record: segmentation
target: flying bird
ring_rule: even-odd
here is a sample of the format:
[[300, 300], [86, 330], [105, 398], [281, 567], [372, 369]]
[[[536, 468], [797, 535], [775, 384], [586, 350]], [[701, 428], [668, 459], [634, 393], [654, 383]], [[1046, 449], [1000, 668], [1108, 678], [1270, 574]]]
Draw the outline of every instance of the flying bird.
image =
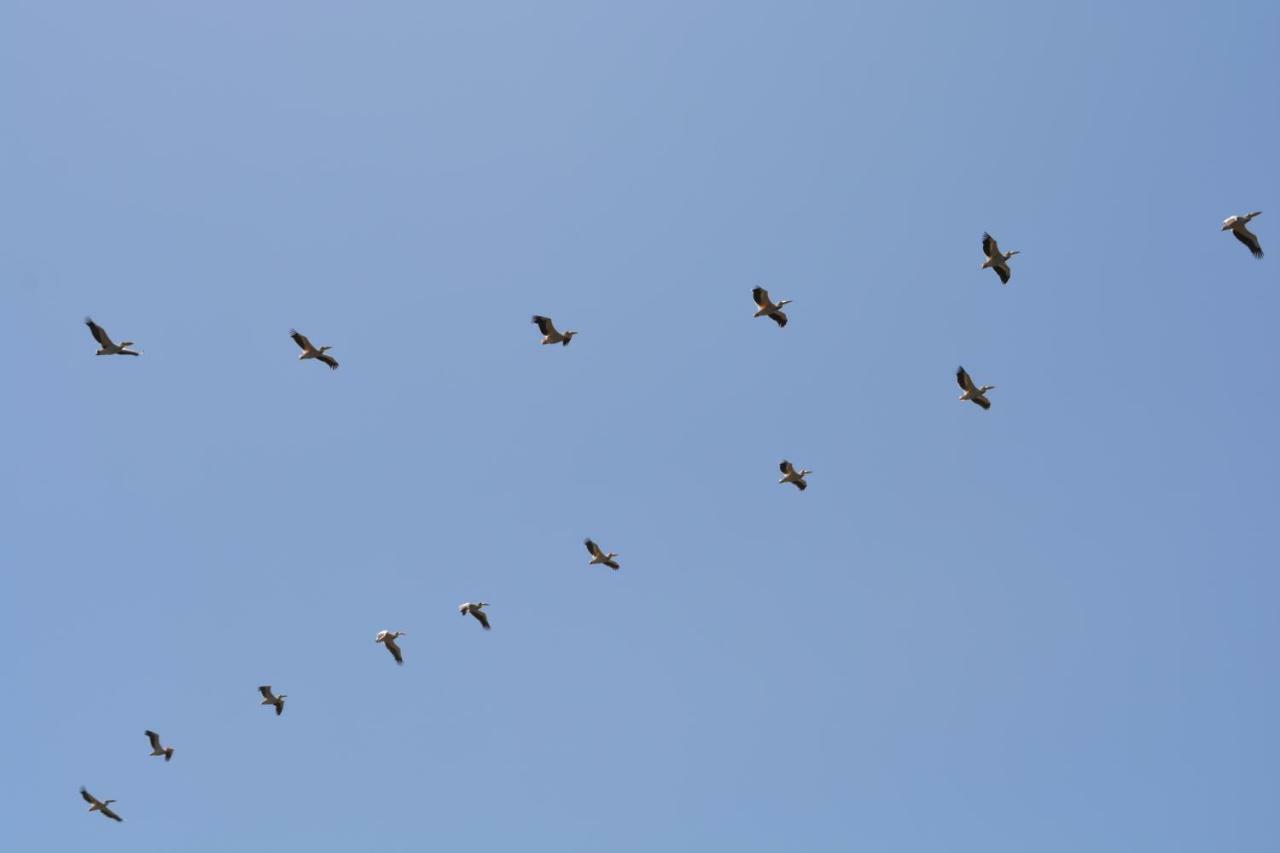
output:
[[559, 343], [566, 347], [571, 339], [578, 333], [574, 331], [558, 332], [551, 319], [541, 315], [532, 315], [531, 322], [538, 326], [542, 336], [541, 344], [546, 345]]
[[139, 356], [140, 352], [128, 349], [128, 347], [134, 346], [134, 341], [124, 341], [118, 345], [112, 342], [107, 332], [90, 318], [86, 317], [85, 324], [90, 330], [92, 335], [100, 347], [95, 354], [100, 355], [126, 355]]
[[619, 554], [612, 552], [605, 553], [592, 539], [588, 538], [583, 541], [591, 557], [588, 565], [601, 564], [605, 565], [614, 570], [621, 568], [614, 558]]
[[282, 714], [284, 706], [284, 701], [287, 695], [283, 694], [276, 696], [272, 693], [272, 689], [270, 685], [263, 685], [258, 688], [264, 698], [260, 704], [265, 705], [274, 705], [277, 717]]
[[489, 605], [487, 602], [482, 602], [474, 603], [466, 602], [459, 605], [458, 609], [461, 615], [471, 615], [481, 624], [484, 630], [490, 630], [490, 625], [487, 614], [483, 612], [482, 608]]
[[327, 355], [327, 351], [333, 347], [328, 346], [314, 347], [306, 336], [296, 331], [291, 329], [290, 334], [302, 351], [299, 356], [299, 360], [312, 359], [319, 360], [333, 369], [338, 369], [339, 363], [331, 356]]
[[83, 799], [90, 804], [88, 811], [91, 812], [97, 811], [101, 813], [106, 817], [114, 820], [118, 822], [123, 822], [122, 818], [109, 808], [110, 804], [117, 801], [113, 799], [109, 799], [104, 801], [100, 801], [88, 792], [86, 788], [82, 786], [80, 789], [80, 793]]
[[775, 304], [771, 301], [767, 290], [758, 286], [752, 289], [752, 296], [759, 309], [752, 315], [757, 318], [763, 316], [767, 316], [774, 321], [781, 327], [785, 327], [788, 320], [787, 315], [781, 310], [784, 305], [789, 304], [792, 300], [787, 299], [781, 300]]
[[1234, 215], [1224, 221], [1221, 230], [1231, 230], [1235, 237], [1249, 249], [1255, 258], [1262, 259], [1263, 253], [1258, 239], [1246, 226], [1253, 218], [1261, 214], [1261, 210], [1241, 215]]
[[144, 733], [149, 739], [152, 749], [151, 756], [164, 756], [165, 763], [170, 761], [174, 751], [172, 747], [162, 747], [159, 736], [156, 732], [147, 729]]
[[382, 630], [378, 632], [375, 639], [375, 643], [382, 643], [394, 658], [397, 664], [402, 665], [403, 661], [401, 650], [395, 641], [398, 637], [406, 635], [406, 632]]
[[966, 370], [962, 366], [957, 368], [956, 377], [957, 381], [963, 392], [959, 397], [960, 400], [968, 400], [980, 406], [986, 411], [992, 406], [986, 396], [987, 391], [995, 390], [993, 385], [976, 386]]
[[984, 269], [990, 268], [995, 270], [1003, 284], [1007, 284], [1011, 276], [1011, 271], [1007, 263], [1013, 256], [1021, 252], [1017, 250], [1001, 253], [995, 239], [988, 233], [984, 233], [982, 240], [982, 249], [986, 259], [980, 267]]
[[783, 476], [778, 480], [779, 484], [791, 483], [803, 492], [807, 487], [807, 483], [804, 478], [813, 472], [811, 470], [805, 469], [796, 470], [790, 462], [784, 459], [780, 464], [779, 468]]

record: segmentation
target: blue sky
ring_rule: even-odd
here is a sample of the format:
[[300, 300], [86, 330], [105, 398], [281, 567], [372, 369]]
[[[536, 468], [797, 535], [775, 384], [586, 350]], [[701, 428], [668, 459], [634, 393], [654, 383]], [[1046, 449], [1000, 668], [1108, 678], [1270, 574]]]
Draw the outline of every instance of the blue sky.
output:
[[[25, 851], [421, 850], [525, 851], [1274, 851], [1277, 738], [1276, 389], [1280, 9], [1271, 4], [645, 4], [9, 3], [0, 6], [0, 330], [8, 347], [0, 469], [0, 638], [6, 645], [0, 785], [8, 847]], [[1008, 288], [979, 266], [984, 229], [1020, 254]], [[145, 351], [141, 359], [95, 358], [84, 315]], [[1218, 223], [1253, 208], [1267, 259], [1256, 262]], [[751, 317], [754, 284], [794, 301], [787, 329]], [[956, 401], [955, 365], [996, 386], [989, 413]], [[291, 326], [334, 348], [339, 371], [297, 361]], [[538, 347], [533, 312], [582, 332], [569, 348]], [[78, 786], [120, 801], [121, 826], [83, 813]], [[815, 470], [805, 494], [775, 484], [781, 457]], [[586, 535], [621, 553], [621, 572], [586, 567]], [[403, 669], [372, 641], [380, 628], [405, 629]], [[488, 635], [453, 608], [476, 598], [493, 602]], [[257, 704], [261, 682], [290, 695], [282, 719]], [[147, 757], [146, 727], [177, 749], [171, 765]]]

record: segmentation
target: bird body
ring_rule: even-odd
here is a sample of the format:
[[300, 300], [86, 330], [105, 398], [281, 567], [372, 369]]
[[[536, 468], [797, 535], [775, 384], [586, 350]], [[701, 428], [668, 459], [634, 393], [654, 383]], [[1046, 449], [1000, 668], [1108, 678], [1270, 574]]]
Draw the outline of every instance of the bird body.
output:
[[592, 539], [588, 538], [583, 541], [591, 557], [589, 561], [589, 565], [601, 564], [605, 565], [614, 570], [621, 568], [614, 558], [620, 555], [616, 553], [612, 552], [605, 553]]
[[262, 705], [274, 705], [277, 717], [281, 715], [283, 711], [286, 694], [274, 695], [270, 685], [263, 685], [258, 688], [263, 697]]
[[123, 822], [122, 818], [109, 808], [110, 804], [117, 801], [113, 799], [108, 799], [104, 801], [100, 801], [88, 792], [86, 788], [82, 786], [80, 789], [80, 793], [83, 799], [90, 804], [88, 811], [93, 812], [97, 811], [101, 813], [106, 817], [114, 820], [118, 822]]
[[1263, 253], [1258, 238], [1246, 226], [1251, 220], [1262, 213], [1259, 211], [1255, 211], [1242, 215], [1233, 215], [1224, 221], [1220, 230], [1230, 230], [1236, 238], [1248, 248], [1255, 258], [1262, 259]]
[[302, 351], [299, 355], [299, 360], [316, 359], [327, 365], [332, 369], [336, 370], [340, 364], [331, 356], [327, 355], [327, 351], [333, 347], [328, 346], [314, 347], [306, 336], [291, 328], [290, 335]]
[[152, 749], [151, 756], [163, 756], [166, 763], [171, 760], [174, 751], [172, 747], [162, 747], [159, 736], [156, 732], [147, 729], [144, 733], [149, 739]]
[[568, 345], [573, 337], [578, 333], [574, 331], [559, 332], [555, 327], [551, 319], [541, 315], [532, 315], [531, 322], [538, 326], [542, 336], [541, 345], [549, 345], [558, 343], [564, 346]]
[[758, 307], [753, 317], [758, 318], [762, 316], [767, 316], [774, 321], [781, 327], [785, 327], [788, 321], [787, 315], [781, 309], [784, 305], [789, 304], [792, 300], [786, 299], [773, 303], [770, 298], [767, 290], [758, 286], [752, 289], [752, 297]]
[[994, 385], [977, 386], [973, 381], [965, 369], [961, 366], [957, 370], [956, 375], [957, 381], [963, 392], [959, 397], [960, 400], [970, 401], [987, 411], [991, 405], [985, 394], [994, 389]]
[[402, 652], [396, 642], [397, 638], [406, 634], [407, 632], [382, 630], [378, 632], [375, 638], [375, 643], [380, 643], [384, 645], [388, 651], [393, 657], [398, 665], [402, 665], [403, 661]]
[[789, 483], [795, 485], [800, 491], [804, 491], [807, 487], [806, 476], [813, 472], [807, 469], [796, 470], [790, 461], [784, 460], [780, 463], [779, 468], [783, 476], [778, 480], [779, 484], [784, 484]]
[[1007, 284], [1011, 276], [1011, 270], [1007, 262], [1015, 255], [1021, 253], [1017, 250], [1001, 253], [995, 239], [988, 233], [984, 233], [982, 240], [982, 249], [986, 258], [980, 267], [984, 269], [990, 268], [995, 270], [1003, 284]]
[[90, 318], [86, 317], [85, 322], [95, 340], [100, 345], [95, 355], [123, 355], [140, 356], [140, 352], [128, 349], [135, 344], [131, 341], [124, 341], [116, 345], [110, 338], [105, 329], [97, 324]]
[[487, 614], [483, 612], [482, 608], [488, 606], [488, 602], [479, 602], [475, 603], [465, 602], [459, 605], [458, 610], [461, 615], [471, 615], [480, 623], [484, 630], [490, 630], [490, 625]]

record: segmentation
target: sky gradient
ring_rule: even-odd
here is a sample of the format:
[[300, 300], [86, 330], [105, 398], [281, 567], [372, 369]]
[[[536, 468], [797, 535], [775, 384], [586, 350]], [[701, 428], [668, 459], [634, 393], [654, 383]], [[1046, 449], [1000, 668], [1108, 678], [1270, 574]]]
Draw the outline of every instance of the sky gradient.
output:
[[[3, 842], [14, 851], [832, 851], [1017, 853], [1275, 851], [1280, 759], [1276, 566], [1280, 177], [1280, 8], [1271, 3], [890, 3], [59, 3], [7, 0], [0, 12], [0, 332], [8, 347], [0, 439], [0, 601]], [[980, 266], [983, 231], [1020, 253], [1007, 288]], [[95, 358], [84, 315], [143, 350], [141, 359]], [[1218, 227], [1224, 217], [1257, 209], [1262, 262]], [[787, 328], [751, 316], [754, 284], [793, 301]], [[996, 387], [989, 412], [956, 400], [956, 365]], [[340, 370], [298, 361], [290, 327], [334, 348]], [[569, 347], [539, 347], [533, 312], [581, 333]], [[78, 786], [119, 801], [120, 825], [84, 813]], [[806, 493], [775, 483], [781, 457], [814, 470]], [[621, 572], [586, 566], [585, 535], [620, 553]], [[381, 628], [404, 629], [402, 669], [372, 639]], [[454, 608], [477, 598], [492, 602], [488, 634]], [[262, 683], [290, 696], [282, 718], [257, 704]], [[176, 749], [172, 764], [148, 757], [147, 727]]]

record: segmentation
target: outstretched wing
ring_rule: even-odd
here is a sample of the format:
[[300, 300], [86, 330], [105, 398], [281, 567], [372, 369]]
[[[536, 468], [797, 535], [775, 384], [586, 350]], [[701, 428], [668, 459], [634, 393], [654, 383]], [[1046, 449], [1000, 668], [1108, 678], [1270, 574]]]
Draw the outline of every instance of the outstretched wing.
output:
[[779, 469], [783, 475], [789, 475], [793, 473], [794, 469], [791, 463], [784, 459], [779, 465]]
[[258, 688], [264, 699], [274, 701], [275, 697], [273, 696], [271, 686], [269, 685], [263, 685]]
[[997, 241], [988, 233], [984, 233], [982, 240], [982, 247], [984, 254], [988, 257], [994, 257], [998, 255], [999, 251]]
[[99, 801], [82, 786], [80, 789], [80, 793], [83, 799], [90, 804], [101, 805]]
[[1006, 263], [1000, 263], [993, 266], [1003, 285], [1009, 282], [1011, 275], [1011, 270]]
[[123, 822], [123, 819], [107, 806], [103, 805], [100, 809], [100, 812], [105, 816], [118, 822]]
[[544, 336], [548, 336], [557, 334], [556, 330], [550, 318], [540, 315], [533, 315], [530, 321], [538, 326], [539, 330]]
[[615, 560], [609, 559], [604, 561], [604, 565], [608, 566], [611, 569], [616, 571], [620, 568], [619, 564]]
[[792, 482], [799, 490], [804, 491], [807, 487], [807, 482], [802, 479], [798, 479]]
[[785, 327], [788, 320], [787, 315], [781, 311], [776, 311], [769, 314], [768, 316], [776, 322], [781, 327]]
[[599, 547], [592, 539], [588, 538], [584, 540], [584, 544], [590, 554], [594, 557], [598, 557], [602, 555]]
[[384, 641], [384, 644], [395, 660], [397, 664], [403, 664], [403, 660], [401, 651], [395, 640], [388, 636]]
[[970, 376], [962, 366], [957, 368], [956, 377], [957, 381], [962, 390], [969, 392], [974, 391], [974, 386]]
[[105, 330], [90, 318], [86, 317], [85, 322], [96, 342], [103, 348], [111, 348], [113, 344]]
[[149, 740], [153, 750], [160, 750], [161, 746], [159, 737], [157, 733], [150, 730], [146, 730], [145, 733]]
[[1231, 230], [1238, 240], [1248, 247], [1255, 258], [1262, 259], [1263, 253], [1258, 238], [1243, 225], [1239, 225]]
[[480, 622], [484, 630], [490, 630], [490, 624], [487, 615], [482, 611], [477, 609], [471, 611], [472, 615]]
[[318, 360], [327, 365], [332, 369], [338, 369], [339, 363], [333, 357], [327, 354], [319, 354], [317, 357]]
[[981, 407], [985, 410], [989, 410], [992, 404], [984, 397], [975, 397], [971, 399], [973, 402]]
[[291, 329], [289, 334], [298, 346], [305, 351], [313, 350], [312, 344], [306, 336], [296, 331]]
[[770, 303], [768, 290], [758, 286], [753, 288], [752, 295], [754, 302], [760, 307], [764, 307]]
[[275, 701], [275, 705], [276, 715], [279, 716], [283, 713], [284, 703], [283, 698], [277, 698]]

